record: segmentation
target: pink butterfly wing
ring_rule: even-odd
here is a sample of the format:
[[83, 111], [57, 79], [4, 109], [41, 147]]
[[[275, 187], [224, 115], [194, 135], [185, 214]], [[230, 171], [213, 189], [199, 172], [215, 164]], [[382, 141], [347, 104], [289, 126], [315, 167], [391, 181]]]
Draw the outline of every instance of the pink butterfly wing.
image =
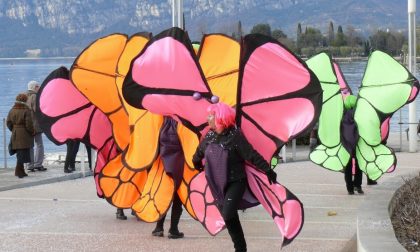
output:
[[[269, 162], [285, 143], [311, 129], [319, 115], [322, 102], [322, 90], [318, 80], [305, 63], [278, 42], [265, 36], [252, 34], [245, 37], [242, 46], [240, 70], [239, 89], [237, 111], [237, 121], [247, 139], [260, 154]], [[277, 183], [270, 185], [265, 175], [261, 173], [254, 168], [247, 166], [246, 170], [249, 186], [254, 195], [273, 218], [284, 238], [283, 245], [290, 243], [299, 233], [303, 224], [303, 207], [300, 201], [289, 191], [284, 187]]]
[[45, 80], [40, 88], [37, 103], [38, 110], [36, 116], [40, 123], [41, 127], [49, 139], [58, 145], [65, 143], [68, 139], [79, 140], [90, 145], [95, 149], [100, 149], [108, 138], [112, 136], [111, 127], [110, 123], [106, 116], [88, 101], [73, 85], [68, 77], [69, 72], [64, 66], [53, 71]]
[[117, 151], [116, 146], [112, 138], [112, 133], [111, 124], [106, 115], [89, 102], [73, 85], [68, 77], [69, 72], [66, 68], [62, 67], [53, 71], [45, 80], [40, 88], [37, 103], [38, 110], [36, 115], [43, 130], [49, 139], [59, 146], [69, 140], [79, 140], [89, 145], [93, 148], [98, 151], [94, 174], [98, 196], [102, 197], [103, 193], [98, 184], [98, 175], [108, 161], [117, 155]]
[[333, 65], [335, 73], [337, 77], [338, 82], [343, 99], [344, 100], [347, 96], [352, 94], [352, 91], [347, 83], [339, 65], [334, 61], [333, 60]]
[[216, 235], [225, 228], [225, 224], [220, 212], [217, 206], [207, 182], [204, 171], [194, 177], [191, 181], [189, 189], [190, 199], [191, 204], [198, 221], [200, 222], [211, 235]]
[[279, 229], [284, 236], [283, 245], [286, 245], [294, 239], [300, 231], [303, 225], [303, 218], [304, 216], [303, 205], [296, 196], [292, 194], [289, 190], [278, 183], [269, 184], [266, 175], [258, 171], [254, 167], [247, 166], [246, 169], [248, 184], [254, 195], [274, 220]]
[[94, 172], [94, 176], [96, 187], [98, 197], [103, 197], [104, 195], [99, 183], [99, 175], [107, 163], [114, 158], [119, 154], [119, 152], [113, 138], [109, 138], [102, 147], [97, 152], [97, 157]]
[[[211, 104], [208, 100], [211, 96], [210, 91], [191, 45], [191, 43], [187, 35], [183, 30], [176, 28], [171, 28], [154, 37], [149, 42], [137, 58], [133, 61], [131, 69], [123, 85], [123, 95], [125, 100], [132, 106], [142, 109], [146, 109], [154, 113], [172, 116], [183, 123], [192, 130], [196, 127], [202, 126], [205, 122], [207, 114], [206, 109]], [[195, 93], [203, 99], [196, 100], [192, 97]]]

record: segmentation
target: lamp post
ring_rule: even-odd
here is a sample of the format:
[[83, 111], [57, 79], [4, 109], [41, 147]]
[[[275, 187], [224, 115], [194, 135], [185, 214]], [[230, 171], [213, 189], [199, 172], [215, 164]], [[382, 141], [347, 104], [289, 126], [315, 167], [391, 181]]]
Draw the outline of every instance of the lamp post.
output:
[[[408, 0], [408, 18], [409, 34], [408, 43], [409, 47], [408, 58], [408, 67], [411, 73], [415, 76], [416, 74], [416, 23], [415, 19], [416, 9], [416, 0]], [[416, 104], [414, 100], [413, 102], [409, 104], [409, 152], [417, 152], [417, 145], [416, 126], [417, 122], [416, 115]]]
[[172, 0], [172, 26], [174, 27], [178, 27], [182, 29], [184, 29], [183, 24], [183, 0]]

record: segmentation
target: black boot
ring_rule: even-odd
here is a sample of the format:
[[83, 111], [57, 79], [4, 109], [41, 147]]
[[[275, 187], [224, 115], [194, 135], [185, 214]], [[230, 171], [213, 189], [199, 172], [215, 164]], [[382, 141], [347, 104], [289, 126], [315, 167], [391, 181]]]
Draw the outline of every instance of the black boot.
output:
[[184, 237], [184, 233], [180, 232], [179, 231], [178, 226], [182, 212], [182, 204], [180, 200], [178, 195], [174, 195], [174, 199], [171, 212], [171, 223], [168, 235], [169, 240], [170, 239], [179, 239]]
[[367, 181], [367, 185], [375, 185], [378, 183], [376, 182], [378, 181], [372, 180], [368, 178]]
[[170, 239], [177, 239], [184, 238], [184, 233], [180, 232], [178, 231], [180, 230], [169, 230], [168, 237]]
[[164, 232], [163, 228], [159, 228], [157, 227], [152, 231], [152, 235], [158, 237], [162, 237], [164, 236]]
[[152, 232], [152, 235], [158, 237], [163, 237], [164, 235], [164, 230], [163, 228], [164, 222], [166, 215], [162, 217], [157, 223], [155, 228]]
[[66, 167], [64, 167], [64, 173], [72, 173], [72, 170], [70, 168]]
[[364, 192], [361, 187], [355, 187], [356, 191], [360, 194], [364, 194]]
[[346, 187], [349, 195], [354, 195], [354, 186], [352, 185], [348, 185], [347, 183]]
[[38, 170], [39, 171], [45, 171], [48, 169], [46, 168], [45, 167], [41, 165], [40, 167], [35, 167], [34, 169]]
[[243, 232], [239, 218], [234, 218], [229, 220], [225, 220], [225, 223], [232, 240], [234, 244], [235, 252], [245, 252], [247, 251], [247, 247]]
[[26, 176], [28, 176], [25, 172], [23, 164], [18, 164], [20, 163], [16, 164], [15, 172], [15, 176], [19, 177], [17, 178], [22, 178]]
[[127, 218], [124, 213], [123, 209], [119, 208], [117, 208], [116, 217], [116, 219], [123, 220], [127, 220]]

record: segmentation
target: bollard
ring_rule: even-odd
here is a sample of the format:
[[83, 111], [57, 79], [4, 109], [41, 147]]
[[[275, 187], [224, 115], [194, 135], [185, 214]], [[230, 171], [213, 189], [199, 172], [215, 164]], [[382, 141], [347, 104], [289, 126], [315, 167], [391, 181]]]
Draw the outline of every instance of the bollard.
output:
[[292, 160], [295, 161], [296, 161], [296, 139], [293, 139], [292, 142]]
[[80, 144], [82, 148], [81, 153], [81, 171], [84, 178], [85, 176], [85, 159], [86, 153], [85, 155], [86, 149], [84, 144]]
[[4, 168], [7, 169], [7, 156], [8, 158], [7, 153], [8, 145], [6, 139], [6, 120], [7, 119], [3, 118], [3, 138], [4, 154], [3, 152], [4, 156]]
[[400, 134], [400, 150], [398, 151], [402, 152], [402, 109], [400, 109], [399, 112], [399, 126], [400, 130], [399, 128]]
[[286, 158], [286, 145], [287, 144], [283, 145], [282, 150], [281, 148], [282, 158], [283, 162], [286, 163], [287, 159]]
[[97, 152], [96, 150], [92, 148], [91, 150], [91, 154], [92, 170], [92, 174], [93, 176], [96, 166], [97, 156]]

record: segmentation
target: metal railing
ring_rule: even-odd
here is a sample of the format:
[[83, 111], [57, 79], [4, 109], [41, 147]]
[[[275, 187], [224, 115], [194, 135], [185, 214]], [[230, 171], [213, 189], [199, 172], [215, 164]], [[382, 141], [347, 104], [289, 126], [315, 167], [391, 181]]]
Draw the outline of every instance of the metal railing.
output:
[[[7, 164], [7, 160], [9, 156], [8, 153], [7, 131], [6, 128], [6, 120], [7, 119], [3, 118], [3, 156], [4, 164], [3, 168], [8, 168]], [[85, 166], [86, 158], [85, 153], [86, 151], [84, 145], [82, 145], [81, 152], [81, 168], [82, 172], [85, 172]], [[420, 125], [420, 120], [419, 123], [409, 123], [401, 122], [401, 119], [399, 123], [400, 129], [400, 151], [402, 151], [402, 144], [403, 134], [402, 125], [405, 125], [416, 124]], [[278, 155], [282, 157], [282, 162], [287, 162], [287, 148], [285, 144]], [[292, 155], [291, 159], [292, 161], [296, 160], [296, 139], [292, 139]], [[96, 160], [96, 156], [92, 150], [92, 164], [95, 164]], [[408, 138], [408, 130], [409, 129], [405, 130], [407, 135], [407, 140]]]

